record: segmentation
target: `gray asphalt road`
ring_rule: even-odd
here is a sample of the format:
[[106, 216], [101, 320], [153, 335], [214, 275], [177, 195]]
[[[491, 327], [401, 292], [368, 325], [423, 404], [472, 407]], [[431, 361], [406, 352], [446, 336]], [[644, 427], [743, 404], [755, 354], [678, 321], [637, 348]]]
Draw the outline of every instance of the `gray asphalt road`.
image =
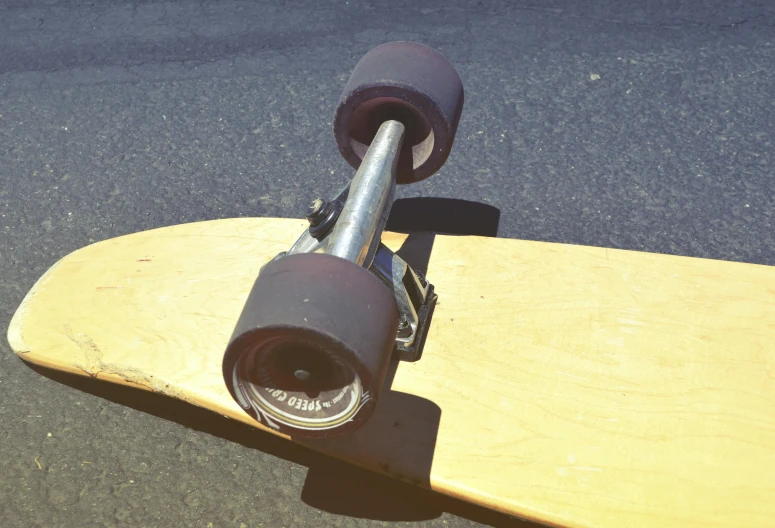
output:
[[[93, 241], [170, 224], [237, 216], [301, 216], [313, 197], [330, 194], [352, 175], [333, 143], [330, 120], [341, 88], [358, 58], [373, 46], [389, 40], [418, 40], [440, 50], [457, 66], [466, 87], [466, 105], [453, 152], [442, 172], [425, 182], [400, 190], [400, 197], [458, 198], [489, 205], [499, 210], [498, 236], [622, 248], [775, 265], [773, 142], [775, 77], [775, 8], [771, 2], [718, 0], [642, 2], [638, 0], [473, 2], [464, 0], [375, 2], [313, 1], [262, 3], [234, 1], [4, 1], [0, 7], [0, 319], [3, 329], [33, 282], [58, 258]], [[0, 517], [1, 526], [436, 526], [521, 525], [501, 516], [335, 463], [185, 405], [38, 372], [18, 360], [0, 340]]]

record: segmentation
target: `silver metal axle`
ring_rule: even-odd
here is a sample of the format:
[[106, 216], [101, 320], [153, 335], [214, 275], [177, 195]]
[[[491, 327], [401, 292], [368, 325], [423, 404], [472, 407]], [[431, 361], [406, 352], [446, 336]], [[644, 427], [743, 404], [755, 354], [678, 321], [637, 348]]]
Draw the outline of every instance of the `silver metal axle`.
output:
[[330, 236], [326, 253], [346, 259], [367, 268], [371, 265], [395, 195], [396, 175], [396, 167], [404, 136], [405, 128], [401, 122], [389, 120], [381, 125], [351, 183], [347, 200]]

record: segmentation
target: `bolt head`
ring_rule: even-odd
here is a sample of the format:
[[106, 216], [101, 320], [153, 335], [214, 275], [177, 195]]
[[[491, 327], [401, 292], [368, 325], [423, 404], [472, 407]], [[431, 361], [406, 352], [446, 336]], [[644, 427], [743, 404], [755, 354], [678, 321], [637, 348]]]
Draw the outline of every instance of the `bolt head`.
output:
[[322, 212], [324, 204], [323, 199], [317, 198], [312, 201], [309, 207], [307, 215], [312, 215]]
[[302, 369], [299, 369], [294, 372], [294, 376], [301, 381], [307, 381], [311, 376], [310, 372]]
[[330, 208], [328, 203], [318, 198], [311, 203], [306, 216], [309, 223], [313, 226], [317, 226], [325, 220]]
[[397, 332], [398, 337], [408, 337], [411, 335], [412, 331], [410, 324], [406, 317], [403, 315], [399, 321]]

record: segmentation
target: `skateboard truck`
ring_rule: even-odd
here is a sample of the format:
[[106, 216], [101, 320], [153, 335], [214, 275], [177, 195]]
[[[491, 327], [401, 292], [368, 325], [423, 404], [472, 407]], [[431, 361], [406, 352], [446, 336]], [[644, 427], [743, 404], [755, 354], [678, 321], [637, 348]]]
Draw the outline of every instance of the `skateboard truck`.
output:
[[404, 134], [404, 126], [396, 121], [386, 121], [379, 130], [352, 181], [332, 201], [315, 200], [307, 216], [310, 225], [287, 252], [279, 254], [277, 259], [291, 254], [320, 252], [347, 259], [371, 271], [392, 290], [399, 312], [399, 323], [395, 340], [395, 349], [398, 359], [410, 362], [420, 360], [425, 333], [428, 328], [437, 297], [433, 285], [381, 242], [381, 236], [387, 221], [394, 198], [396, 182], [396, 164]]
[[334, 133], [340, 152], [357, 171], [351, 182], [332, 201], [315, 200], [307, 215], [310, 224], [292, 246], [262, 267], [224, 354], [223, 375], [231, 394], [244, 410], [266, 426], [295, 437], [318, 438], [347, 433], [360, 427], [373, 412], [392, 357], [411, 362], [419, 359], [437, 297], [431, 284], [381, 242], [398, 184], [412, 183], [429, 177], [443, 165], [451, 149], [463, 103], [463, 85], [451, 64], [439, 53], [421, 44], [395, 41], [373, 49], [360, 60], [347, 83], [334, 117]]

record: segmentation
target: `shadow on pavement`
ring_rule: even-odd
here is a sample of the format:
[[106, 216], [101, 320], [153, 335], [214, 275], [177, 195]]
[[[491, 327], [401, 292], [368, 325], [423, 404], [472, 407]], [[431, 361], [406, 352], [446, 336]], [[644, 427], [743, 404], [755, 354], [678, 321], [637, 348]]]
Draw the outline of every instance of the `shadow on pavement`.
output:
[[227, 419], [208, 410], [159, 394], [49, 369], [38, 365], [28, 364], [31, 369], [54, 381], [107, 400], [184, 426], [307, 467], [308, 471], [301, 498], [309, 506], [331, 513], [359, 518], [397, 522], [431, 520], [446, 512], [489, 526], [524, 528], [531, 528], [537, 525], [470, 504], [372, 472], [315, 452], [310, 449], [236, 421]]

